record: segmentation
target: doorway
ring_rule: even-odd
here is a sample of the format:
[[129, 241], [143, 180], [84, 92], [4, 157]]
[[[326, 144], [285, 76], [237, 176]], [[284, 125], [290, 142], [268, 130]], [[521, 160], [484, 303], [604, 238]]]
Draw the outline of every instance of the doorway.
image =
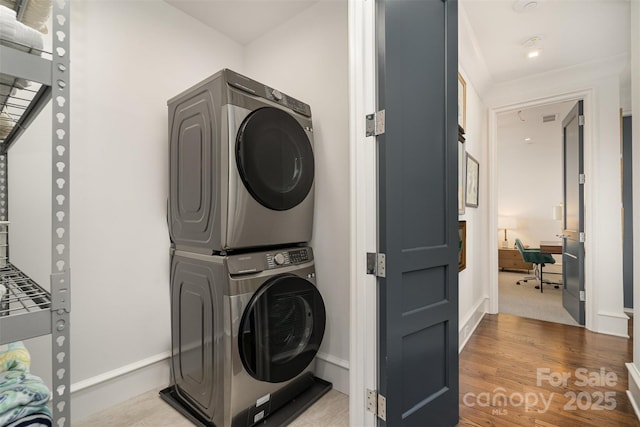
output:
[[[583, 91], [566, 93], [548, 97], [530, 100], [489, 109], [489, 161], [493, 164], [498, 165], [500, 161], [498, 150], [499, 145], [498, 141], [499, 135], [498, 128], [500, 115], [511, 112], [530, 109], [543, 107], [567, 102], [572, 105], [581, 98], [584, 102], [584, 115], [590, 118], [593, 114], [594, 108], [594, 89], [588, 89]], [[496, 268], [490, 268], [489, 275], [489, 313], [500, 313], [499, 302], [499, 285], [498, 250], [501, 245], [498, 238], [488, 241], [488, 247], [490, 260], [489, 264]], [[489, 197], [490, 201], [489, 214], [489, 229], [498, 231], [499, 203], [499, 168], [493, 168], [489, 173]], [[594, 294], [594, 267], [588, 258], [585, 262], [585, 328], [594, 330], [594, 316], [593, 311], [595, 307], [590, 296]], [[591, 171], [593, 175], [592, 145], [593, 131], [592, 122], [586, 120], [584, 128], [585, 172], [588, 177]], [[587, 202], [585, 208], [587, 219], [585, 226], [587, 236], [593, 228], [592, 217], [587, 214], [593, 211], [593, 207]], [[585, 199], [589, 200], [594, 188], [586, 184], [585, 189]], [[549, 206], [549, 218], [553, 214]], [[565, 117], [559, 117], [560, 121]]]
[[563, 143], [562, 122], [574, 105], [576, 101], [564, 101], [501, 112], [497, 117], [498, 183], [498, 266], [499, 312], [529, 318], [577, 326], [576, 322], [562, 305], [562, 253], [543, 255], [550, 260], [542, 268], [544, 281], [542, 292], [536, 276], [534, 265], [524, 260], [522, 255], [515, 245], [515, 240], [519, 239], [526, 247], [546, 247], [561, 247], [563, 201]]

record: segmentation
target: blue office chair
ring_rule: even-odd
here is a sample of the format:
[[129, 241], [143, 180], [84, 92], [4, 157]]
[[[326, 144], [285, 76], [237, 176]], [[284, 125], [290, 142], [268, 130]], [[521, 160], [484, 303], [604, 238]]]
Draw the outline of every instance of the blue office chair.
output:
[[543, 291], [543, 284], [552, 284], [557, 290], [559, 287], [559, 283], [548, 281], [543, 278], [543, 267], [547, 264], [553, 264], [556, 262], [551, 254], [541, 253], [540, 248], [525, 248], [519, 238], [515, 240], [517, 248], [521, 254], [524, 261], [526, 262], [533, 263], [535, 276], [530, 277], [526, 277], [516, 282], [518, 286], [523, 282], [527, 282], [530, 280], [534, 280], [539, 281], [539, 285], [534, 286], [536, 289], [540, 288], [541, 294]]

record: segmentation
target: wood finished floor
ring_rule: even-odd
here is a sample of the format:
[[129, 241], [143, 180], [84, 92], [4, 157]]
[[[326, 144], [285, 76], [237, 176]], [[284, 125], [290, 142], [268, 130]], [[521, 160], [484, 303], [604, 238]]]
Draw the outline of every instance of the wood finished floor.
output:
[[[529, 319], [503, 314], [485, 316], [460, 355], [460, 427], [497, 426], [550, 427], [636, 427], [640, 425], [626, 394], [628, 380], [625, 363], [632, 361], [632, 340], [591, 332], [583, 328]], [[567, 373], [571, 375], [561, 384], [542, 379], [543, 373], [538, 374], [538, 369], [548, 369], [550, 375]], [[600, 373], [602, 368], [609, 374], [608, 385], [600, 383], [607, 381]], [[594, 382], [581, 387], [585, 376], [592, 378]], [[521, 402], [527, 398], [531, 404], [528, 411]], [[615, 405], [613, 410], [601, 409]], [[507, 397], [506, 402], [500, 398], [501, 394]], [[579, 399], [572, 403], [573, 394]], [[547, 410], [543, 401], [549, 402]]]

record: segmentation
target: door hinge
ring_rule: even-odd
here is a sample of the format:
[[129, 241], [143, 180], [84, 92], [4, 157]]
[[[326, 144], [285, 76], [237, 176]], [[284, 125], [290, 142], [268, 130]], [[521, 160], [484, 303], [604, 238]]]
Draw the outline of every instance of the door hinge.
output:
[[580, 232], [579, 235], [579, 239], [580, 243], [584, 243], [585, 241], [585, 234], [584, 232]]
[[367, 253], [367, 269], [366, 273], [373, 275], [377, 277], [386, 277], [386, 255], [382, 253]]
[[366, 115], [366, 136], [377, 136], [385, 133], [385, 110], [381, 110], [374, 113]]
[[579, 124], [580, 126], [584, 126], [585, 124], [585, 119], [584, 115], [579, 115], [578, 120], [579, 118]]
[[386, 399], [382, 394], [378, 394], [376, 390], [367, 389], [367, 411], [368, 411], [374, 414], [379, 418], [386, 421]]
[[580, 301], [583, 302], [586, 300], [585, 293], [584, 289], [583, 291], [582, 289], [580, 292]]
[[582, 174], [579, 174], [579, 184], [585, 184], [586, 178], [584, 173], [580, 173]]

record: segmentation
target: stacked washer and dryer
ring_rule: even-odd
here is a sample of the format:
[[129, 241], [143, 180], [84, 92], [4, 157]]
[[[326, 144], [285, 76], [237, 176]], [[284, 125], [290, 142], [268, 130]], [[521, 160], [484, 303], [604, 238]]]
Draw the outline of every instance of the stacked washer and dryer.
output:
[[314, 199], [314, 161], [311, 111], [309, 105], [232, 71], [225, 69], [169, 100], [170, 179], [168, 217], [172, 248], [171, 272], [172, 376], [171, 394], [174, 406], [177, 401], [194, 422], [221, 427], [250, 426], [260, 422], [310, 388], [317, 379], [313, 375], [314, 359], [322, 340], [325, 327], [325, 306], [315, 284], [315, 269], [312, 248], [307, 246], [312, 234]]

